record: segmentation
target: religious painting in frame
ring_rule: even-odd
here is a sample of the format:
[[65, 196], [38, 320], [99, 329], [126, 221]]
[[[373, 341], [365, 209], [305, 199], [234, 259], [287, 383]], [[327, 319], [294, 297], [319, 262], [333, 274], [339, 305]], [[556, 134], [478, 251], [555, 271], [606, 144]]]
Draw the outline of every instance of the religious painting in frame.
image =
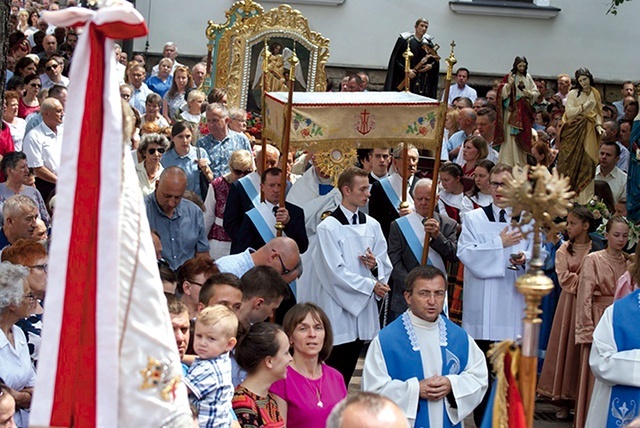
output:
[[222, 87], [228, 89], [227, 102], [229, 106], [245, 108], [254, 111], [260, 111], [264, 54], [265, 47], [272, 54], [269, 58], [266, 85], [269, 92], [285, 91], [289, 73], [288, 59], [294, 51], [300, 61], [295, 72], [295, 90], [310, 92], [324, 91], [326, 87], [325, 65], [329, 55], [329, 40], [318, 33], [310, 30], [307, 20], [301, 13], [287, 5], [282, 5], [261, 15], [257, 15], [238, 23], [226, 31], [220, 39], [214, 87]]

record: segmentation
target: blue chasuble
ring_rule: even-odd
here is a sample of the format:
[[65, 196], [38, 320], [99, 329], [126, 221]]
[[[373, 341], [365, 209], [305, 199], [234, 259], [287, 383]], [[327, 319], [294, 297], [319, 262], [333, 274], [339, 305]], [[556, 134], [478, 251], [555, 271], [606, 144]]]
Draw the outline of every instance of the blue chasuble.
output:
[[[415, 335], [415, 331], [407, 311], [400, 317], [380, 331], [379, 339], [388, 372], [391, 378], [404, 381], [414, 378], [420, 380], [424, 379], [424, 370], [419, 346]], [[469, 337], [465, 331], [445, 317], [440, 315], [438, 319], [438, 327], [440, 331], [440, 344], [442, 360], [442, 366], [441, 375], [459, 374], [467, 367], [468, 355]], [[420, 398], [418, 404], [418, 409], [414, 428], [430, 428], [429, 418], [428, 401]], [[461, 424], [453, 425], [446, 411], [445, 398], [443, 402], [443, 419], [445, 428], [462, 426]]]
[[[629, 350], [640, 349], [640, 330], [637, 323], [640, 316], [640, 290], [637, 290], [626, 297], [615, 302], [613, 307], [612, 322], [614, 336], [616, 347], [619, 352]], [[618, 428], [627, 425], [639, 414], [640, 400], [640, 388], [624, 385], [616, 385], [612, 387], [608, 411], [609, 411], [606, 428]]]

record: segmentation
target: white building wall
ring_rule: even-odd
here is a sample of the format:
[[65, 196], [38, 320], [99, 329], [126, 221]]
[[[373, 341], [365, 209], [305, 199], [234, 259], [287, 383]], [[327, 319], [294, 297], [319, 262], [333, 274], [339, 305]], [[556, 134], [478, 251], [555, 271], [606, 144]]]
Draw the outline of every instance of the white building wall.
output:
[[[509, 71], [515, 55], [525, 55], [529, 61], [531, 75], [550, 78], [562, 72], [573, 74], [578, 67], [588, 67], [599, 82], [640, 79], [640, 56], [637, 52], [637, 42], [640, 38], [640, 29], [637, 18], [640, 14], [640, 0], [623, 4], [617, 16], [606, 14], [608, 0], [551, 0], [551, 5], [562, 9], [556, 18], [548, 19], [530, 19], [506, 17], [463, 15], [452, 11], [447, 0], [345, 0], [340, 6], [325, 6], [289, 3], [308, 18], [311, 29], [319, 32], [331, 40], [329, 65], [385, 69], [398, 33], [412, 30], [415, 20], [422, 15], [430, 21], [429, 32], [441, 47], [440, 53], [444, 58], [448, 53], [451, 40], [456, 41], [455, 53], [459, 66], [467, 67], [475, 75], [502, 75]], [[208, 19], [218, 23], [224, 22], [224, 13], [234, 2], [229, 0], [137, 0], [137, 7], [147, 20], [150, 29], [149, 48], [150, 53], [161, 53], [164, 42], [171, 40], [177, 44], [180, 54], [200, 56], [206, 54], [206, 39], [204, 32]], [[137, 39], [134, 45], [135, 50], [144, 50], [145, 39]], [[277, 6], [280, 2], [262, 1], [266, 11]]]

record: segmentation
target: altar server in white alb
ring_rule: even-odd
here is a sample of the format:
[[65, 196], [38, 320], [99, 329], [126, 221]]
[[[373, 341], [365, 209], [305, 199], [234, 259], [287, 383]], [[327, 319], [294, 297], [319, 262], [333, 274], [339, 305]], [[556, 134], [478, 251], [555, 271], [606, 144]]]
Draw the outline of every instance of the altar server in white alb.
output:
[[444, 273], [433, 266], [421, 266], [412, 270], [406, 278], [404, 295], [409, 307], [408, 311], [382, 330], [370, 345], [364, 364], [362, 383], [363, 389], [381, 394], [391, 399], [403, 409], [412, 426], [419, 427], [464, 427], [463, 421], [482, 400], [488, 385], [488, 374], [484, 355], [469, 335], [461, 328], [442, 315], [446, 294], [446, 283]]
[[640, 289], [622, 299], [617, 301], [606, 309], [593, 334], [593, 343], [590, 354], [589, 363], [592, 371], [596, 379], [587, 416], [585, 428], [616, 428], [627, 425], [631, 421], [640, 415], [640, 329], [637, 321], [640, 317]]
[[314, 256], [315, 264], [314, 276], [315, 280], [310, 282], [311, 290], [306, 290], [307, 295], [325, 311], [334, 329], [334, 347], [326, 363], [340, 371], [348, 385], [364, 342], [372, 340], [379, 331], [379, 321], [376, 300], [381, 299], [389, 292], [388, 282], [392, 269], [391, 263], [387, 254], [387, 245], [378, 222], [374, 219], [358, 210], [366, 204], [369, 197], [368, 172], [356, 167], [349, 167], [338, 178], [338, 187], [342, 195], [342, 203], [317, 227], [317, 245]]
[[522, 319], [524, 306], [524, 298], [516, 289], [514, 285], [517, 278], [525, 273], [526, 263], [531, 257], [532, 240], [524, 237], [519, 230], [511, 227], [512, 215], [517, 216], [507, 204], [503, 194], [505, 181], [511, 178], [511, 167], [504, 164], [497, 164], [491, 171], [490, 180], [493, 203], [487, 206], [470, 211], [465, 215], [458, 243], [457, 256], [464, 265], [464, 305], [462, 326], [475, 340], [494, 341], [513, 339], [522, 334]]

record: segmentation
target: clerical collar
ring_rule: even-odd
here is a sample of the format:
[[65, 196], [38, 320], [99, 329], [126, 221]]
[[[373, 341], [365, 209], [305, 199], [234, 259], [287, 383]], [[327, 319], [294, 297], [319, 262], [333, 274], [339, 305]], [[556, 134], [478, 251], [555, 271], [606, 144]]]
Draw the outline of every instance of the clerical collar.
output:
[[[358, 211], [354, 212], [351, 211], [341, 204], [340, 207], [340, 208], [345, 216], [349, 223], [350, 224], [351, 224], [353, 216], [353, 215], [358, 213]], [[359, 225], [359, 218], [357, 221]], [[358, 218], [358, 216], [355, 217]]]
[[438, 327], [439, 322], [437, 318], [436, 321], [432, 322], [427, 321], [414, 315], [411, 310], [408, 311], [411, 322], [414, 326], [429, 329], [433, 329], [438, 328]]

